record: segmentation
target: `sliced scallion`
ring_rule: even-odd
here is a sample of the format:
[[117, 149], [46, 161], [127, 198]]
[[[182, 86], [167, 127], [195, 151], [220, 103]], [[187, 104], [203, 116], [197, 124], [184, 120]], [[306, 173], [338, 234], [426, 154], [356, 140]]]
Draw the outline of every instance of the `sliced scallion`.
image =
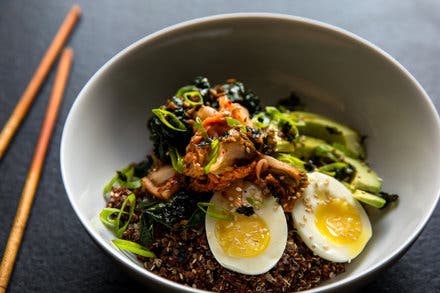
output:
[[175, 95], [177, 97], [182, 97], [184, 93], [191, 91], [194, 91], [195, 87], [196, 86], [190, 85], [186, 85], [188, 86], [181, 87], [177, 92]]
[[134, 171], [134, 166], [132, 165], [128, 165], [128, 166], [124, 168], [119, 172], [121, 173], [128, 179], [132, 178], [134, 175], [135, 169]]
[[[188, 91], [190, 92], [185, 92], [183, 95], [185, 101], [189, 103], [190, 105], [195, 106], [199, 105], [203, 105], [203, 99], [199, 91]], [[196, 100], [193, 99], [196, 98]]]
[[267, 106], [266, 108], [265, 106], [265, 111], [273, 117], [274, 117], [279, 114], [282, 113], [275, 107], [271, 106]]
[[261, 208], [263, 206], [263, 202], [259, 200], [252, 197], [247, 197], [246, 199], [250, 205], [257, 208]]
[[212, 203], [206, 202], [198, 202], [197, 204], [200, 209], [210, 217], [220, 220], [225, 220], [230, 221], [234, 219], [234, 218], [233, 214], [229, 211], [221, 207], [219, 207]]
[[[117, 237], [121, 237], [123, 232], [126, 230], [129, 224], [135, 208], [135, 203], [136, 199], [134, 194], [132, 193], [127, 196], [123, 202], [120, 210], [115, 220], [114, 225], [114, 229], [115, 234]], [[127, 222], [126, 220], [124, 224], [121, 228], [121, 218], [125, 211], [125, 207], [129, 201], [130, 207], [129, 205], [129, 209]]]
[[263, 112], [256, 114], [252, 119], [253, 125], [254, 125], [259, 128], [267, 128], [270, 124], [270, 118]]
[[173, 130], [183, 132], [187, 130], [186, 127], [183, 122], [178, 119], [172, 112], [158, 108], [152, 110], [153, 113], [158, 117], [161, 122], [169, 128]]
[[305, 170], [305, 162], [298, 158], [290, 154], [286, 154], [282, 153], [276, 156], [277, 159], [281, 161], [289, 164], [294, 167], [298, 168], [302, 170]]
[[142, 182], [141, 179], [137, 179], [137, 180], [121, 182], [121, 186], [124, 186], [130, 189], [134, 189], [138, 188], [142, 186]]
[[217, 138], [211, 141], [211, 143], [210, 148], [211, 146], [211, 150], [207, 158], [207, 163], [204, 168], [204, 173], [207, 174], [210, 172], [210, 169], [213, 164], [217, 161], [219, 155], [219, 151], [220, 147], [219, 141]]
[[129, 165], [121, 170], [116, 172], [118, 173], [105, 185], [105, 186], [103, 190], [104, 195], [108, 194], [113, 186], [114, 186], [118, 187], [123, 186], [130, 189], [135, 189], [141, 187], [142, 185], [141, 179], [134, 177], [134, 175], [135, 169], [133, 165]]
[[[118, 213], [118, 215], [121, 211], [120, 209], [114, 208], [104, 208], [99, 215], [99, 217], [102, 223], [108, 227], [110, 228], [114, 228], [116, 218], [113, 218], [112, 220], [111, 216]], [[124, 214], [129, 214], [126, 212], [121, 212]]]
[[171, 160], [172, 166], [179, 174], [183, 173], [184, 169], [183, 159], [180, 155], [176, 148], [171, 148], [169, 149], [169, 153]]
[[231, 117], [225, 117], [226, 123], [227, 121], [228, 126], [233, 127], [239, 126], [240, 127], [242, 132], [246, 132], [246, 125], [245, 125], [240, 121]]
[[209, 137], [204, 127], [203, 126], [201, 119], [198, 117], [197, 116], [194, 123], [194, 127], [199, 131], [200, 131], [203, 138], [203, 139], [208, 140], [209, 140]]
[[116, 239], [112, 240], [112, 242], [115, 246], [119, 248], [136, 254], [141, 256], [148, 257], [156, 257], [156, 255], [143, 246], [135, 242], [130, 241], [122, 239]]
[[117, 173], [105, 186], [103, 190], [104, 195], [108, 193], [116, 182], [118, 181], [119, 177], [119, 176]]
[[326, 165], [320, 166], [322, 167], [317, 168], [317, 171], [328, 175], [331, 176], [335, 176], [336, 172], [336, 170], [348, 167], [348, 164], [344, 162], [334, 162], [336, 163], [331, 163]]

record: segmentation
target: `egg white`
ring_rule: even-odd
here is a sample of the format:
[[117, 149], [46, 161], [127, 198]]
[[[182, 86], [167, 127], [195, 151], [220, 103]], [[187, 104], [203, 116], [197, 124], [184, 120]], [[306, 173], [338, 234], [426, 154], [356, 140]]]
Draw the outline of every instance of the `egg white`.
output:
[[[304, 193], [302, 198], [296, 202], [292, 212], [295, 227], [299, 235], [306, 245], [317, 255], [327, 260], [334, 262], [349, 262], [361, 253], [372, 235], [372, 228], [368, 217], [363, 208], [356, 199], [354, 199], [351, 192], [342, 183], [330, 176], [318, 172], [308, 173], [309, 184]], [[343, 199], [350, 205], [355, 208], [361, 222], [362, 229], [359, 238], [351, 244], [342, 244], [333, 242], [329, 237], [322, 235], [316, 225], [315, 211], [319, 204], [322, 204], [322, 194], [326, 194], [331, 199]]]
[[[215, 258], [223, 267], [236, 272], [248, 275], [256, 275], [264, 273], [273, 268], [282, 256], [286, 246], [288, 232], [286, 218], [282, 207], [276, 201], [274, 197], [270, 196], [264, 198], [261, 208], [254, 208], [255, 213], [265, 222], [269, 230], [270, 238], [268, 245], [262, 253], [254, 257], [232, 257], [225, 254], [218, 242], [215, 231], [215, 227], [218, 220], [207, 215], [206, 217], [205, 226], [209, 247]], [[229, 210], [231, 210], [231, 203], [223, 197], [220, 192], [216, 192], [213, 196], [210, 202], [219, 207]], [[256, 192], [260, 192], [258, 187], [247, 182], [243, 190], [244, 197]]]

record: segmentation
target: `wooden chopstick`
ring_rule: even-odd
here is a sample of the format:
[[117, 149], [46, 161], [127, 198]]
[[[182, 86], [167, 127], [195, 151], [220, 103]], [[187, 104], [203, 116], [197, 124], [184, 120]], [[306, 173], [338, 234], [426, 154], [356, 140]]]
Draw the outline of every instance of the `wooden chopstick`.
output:
[[49, 47], [39, 65], [27, 87], [21, 97], [14, 110], [0, 134], [0, 159], [2, 158], [14, 134], [25, 116], [41, 86], [46, 78], [54, 62], [64, 46], [66, 41], [73, 29], [81, 13], [81, 9], [78, 5], [74, 5], [69, 12], [63, 22]]
[[48, 146], [62, 99], [66, 83], [68, 78], [73, 56], [73, 50], [68, 48], [63, 51], [57, 71], [49, 103], [48, 103], [46, 115], [42, 126], [39, 138], [24, 187], [11, 231], [8, 240], [0, 267], [0, 293], [5, 292], [14, 266], [15, 261], [30, 212], [32, 204], [37, 187]]

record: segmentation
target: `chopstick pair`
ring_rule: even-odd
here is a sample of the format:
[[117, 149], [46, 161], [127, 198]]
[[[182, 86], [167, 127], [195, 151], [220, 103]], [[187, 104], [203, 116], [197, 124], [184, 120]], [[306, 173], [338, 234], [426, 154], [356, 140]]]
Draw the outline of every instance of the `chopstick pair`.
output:
[[73, 57], [73, 50], [70, 48], [63, 49], [65, 43], [73, 29], [81, 13], [79, 6], [75, 5], [71, 9], [59, 29], [36, 71], [13, 112], [0, 134], [0, 159], [1, 159], [9, 144], [14, 134], [27, 112], [56, 59], [63, 48], [60, 59], [45, 116], [30, 168], [28, 173], [16, 214], [9, 236], [0, 267], [0, 293], [5, 292], [14, 266], [15, 260], [19, 250], [26, 225], [30, 212], [50, 139], [56, 120], [63, 96], [64, 91], [69, 75]]

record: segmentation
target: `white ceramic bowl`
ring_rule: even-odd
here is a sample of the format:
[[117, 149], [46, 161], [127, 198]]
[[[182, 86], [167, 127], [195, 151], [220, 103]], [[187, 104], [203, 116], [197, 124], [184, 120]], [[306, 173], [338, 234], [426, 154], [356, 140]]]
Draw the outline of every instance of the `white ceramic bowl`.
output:
[[368, 161], [383, 179], [384, 190], [401, 195], [397, 207], [372, 216], [374, 235], [363, 254], [347, 267], [347, 272], [320, 286], [315, 290], [337, 290], [355, 288], [404, 253], [420, 234], [436, 205], [440, 187], [440, 158], [437, 153], [440, 148], [439, 118], [426, 93], [412, 76], [388, 54], [366, 41], [344, 30], [315, 21], [291, 16], [268, 14], [231, 14], [204, 18], [175, 25], [148, 36], [132, 45], [107, 62], [92, 78], [78, 96], [66, 121], [61, 144], [61, 170], [68, 197], [81, 222], [96, 242], [119, 263], [147, 284], [169, 290], [188, 291], [194, 290], [149, 273], [133, 258], [116, 249], [110, 242], [114, 237], [95, 219], [105, 203], [101, 193], [103, 186], [115, 171], [128, 163], [142, 160], [151, 148], [145, 123], [153, 108], [161, 104], [181, 86], [186, 84], [198, 75], [204, 75], [214, 82], [220, 82], [230, 77], [236, 77], [261, 97], [264, 104], [273, 104], [278, 99], [286, 96], [293, 90], [300, 94], [310, 110], [322, 113], [349, 124], [367, 136]]

